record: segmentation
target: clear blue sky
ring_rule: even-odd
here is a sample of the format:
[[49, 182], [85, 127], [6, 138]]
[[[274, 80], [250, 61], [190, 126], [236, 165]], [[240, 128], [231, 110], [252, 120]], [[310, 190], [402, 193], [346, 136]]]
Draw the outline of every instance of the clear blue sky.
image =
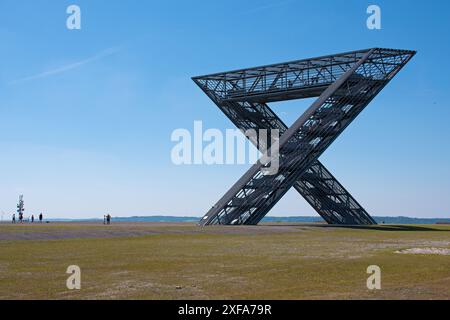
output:
[[[205, 127], [224, 129], [234, 127], [191, 80], [190, 76], [378, 46], [417, 50], [418, 54], [411, 62], [332, 146], [321, 159], [367, 209], [373, 215], [428, 217], [450, 217], [450, 105], [446, 96], [450, 88], [449, 69], [450, 2], [446, 1], [364, 1], [360, 0], [272, 1], [209, 1], [27, 0], [0, 0], [0, 209], [9, 214], [14, 210], [19, 194], [24, 193], [27, 212], [43, 212], [50, 217], [96, 217], [108, 212], [114, 215], [203, 215], [246, 170], [248, 166], [174, 166], [170, 157], [172, 131], [177, 128], [192, 128], [194, 120], [203, 120]], [[310, 206], [294, 192], [290, 192], [273, 210], [271, 215], [316, 215]], [[382, 8], [382, 31], [371, 31], [366, 28], [366, 7], [374, 3]], [[82, 12], [82, 31], [71, 31], [66, 28], [66, 7], [71, 4], [80, 5]], [[273, 106], [289, 123], [302, 113], [308, 104], [304, 101]]]

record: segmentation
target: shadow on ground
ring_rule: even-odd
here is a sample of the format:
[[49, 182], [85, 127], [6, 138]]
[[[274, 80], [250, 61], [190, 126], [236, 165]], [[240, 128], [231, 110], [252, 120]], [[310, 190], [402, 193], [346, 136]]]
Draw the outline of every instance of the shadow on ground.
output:
[[[309, 224], [304, 226], [319, 228], [340, 228], [362, 230], [386, 231], [391, 232], [400, 232], [398, 231], [407, 232], [450, 232], [450, 230], [442, 229], [435, 227], [429, 227], [409, 225], [389, 225], [355, 226], [335, 225], [319, 224]], [[264, 226], [273, 227], [278, 226], [273, 224], [267, 224]], [[298, 225], [288, 225], [291, 226], [301, 226], [297, 224]], [[282, 226], [288, 226], [287, 224]]]

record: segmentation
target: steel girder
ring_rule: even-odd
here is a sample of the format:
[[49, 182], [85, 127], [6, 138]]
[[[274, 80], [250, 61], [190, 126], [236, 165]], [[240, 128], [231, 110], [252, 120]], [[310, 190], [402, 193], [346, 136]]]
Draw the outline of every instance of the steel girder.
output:
[[[233, 186], [205, 216], [200, 222], [201, 225], [222, 224], [257, 224], [292, 186], [296, 189], [329, 224], [376, 224], [372, 218], [317, 159], [325, 150], [414, 55], [414, 51], [375, 48], [328, 56], [192, 78], [200, 87], [219, 107], [240, 130], [257, 129], [279, 129], [281, 134], [279, 153], [280, 168], [276, 175], [264, 175], [264, 169], [271, 164], [263, 164], [259, 161]], [[320, 98], [288, 129], [285, 125], [268, 106], [267, 102], [316, 97]]]

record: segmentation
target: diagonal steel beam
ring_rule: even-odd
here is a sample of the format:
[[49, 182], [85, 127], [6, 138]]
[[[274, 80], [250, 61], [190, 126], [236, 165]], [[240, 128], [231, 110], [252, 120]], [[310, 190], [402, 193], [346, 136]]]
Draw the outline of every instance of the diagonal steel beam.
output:
[[[293, 186], [329, 224], [374, 224], [375, 222], [365, 210], [318, 160], [310, 169], [307, 174]], [[240, 102], [229, 99], [224, 102], [217, 98], [217, 94], [209, 94], [207, 83], [198, 78], [192, 79], [204, 90], [224, 113], [240, 130], [244, 132], [250, 129], [268, 129], [278, 129], [282, 135], [288, 128], [269, 107], [266, 103]], [[348, 70], [351, 66], [350, 62], [357, 62], [359, 52], [354, 54], [347, 55], [346, 60], [342, 60], [332, 57], [313, 59], [327, 61], [326, 66], [336, 60], [339, 72], [327, 70], [328, 74], [332, 76]], [[294, 69], [295, 78], [291, 81], [291, 86], [301, 78], [304, 82], [315, 84], [314, 82], [305, 78], [305, 73], [317, 79], [314, 72]], [[273, 82], [271, 87], [280, 80], [287, 69], [286, 65], [292, 68], [298, 67], [300, 63], [288, 63], [277, 69], [281, 71]], [[252, 93], [263, 77], [257, 73], [251, 73], [259, 76], [253, 82], [249, 89]], [[238, 81], [234, 80], [232, 86], [237, 92], [241, 92], [245, 89], [239, 86]], [[316, 65], [321, 69], [316, 72], [321, 75], [324, 63]], [[308, 62], [302, 64], [310, 68], [312, 63]], [[257, 147], [261, 147], [256, 141], [252, 141]], [[217, 93], [217, 83], [213, 91]], [[349, 57], [352, 57], [352, 61], [348, 61]]]
[[[287, 99], [300, 98], [308, 91], [324, 87], [324, 81], [318, 78], [318, 74], [326, 74], [322, 71], [327, 66], [332, 69], [326, 73], [332, 74], [337, 65], [343, 71], [342, 60], [354, 58], [354, 62], [346, 61], [345, 66], [351, 67], [330, 85], [325, 87], [317, 101], [286, 131], [280, 140], [280, 171], [274, 176], [264, 175], [263, 170], [266, 165], [258, 162], [239, 180], [205, 216], [201, 221], [201, 225], [218, 224], [257, 224], [288, 190], [297, 183], [302, 187], [303, 194], [311, 204], [316, 199], [322, 199], [320, 204], [323, 216], [329, 214], [329, 219], [333, 219], [337, 206], [335, 200], [331, 201], [336, 195], [342, 196], [340, 206], [349, 208], [355, 205], [354, 198], [345, 197], [346, 191], [338, 185], [339, 194], [331, 195], [326, 191], [335, 186], [335, 180], [323, 166], [317, 164], [317, 159], [325, 150], [411, 58], [416, 53], [412, 51], [385, 49], [372, 49], [370, 50], [338, 55], [325, 58], [331, 64], [314, 63], [319, 70], [311, 71], [312, 61], [324, 60], [319, 58], [301, 61], [295, 65], [307, 65], [308, 81], [294, 85], [288, 81], [280, 81], [284, 78], [277, 75], [275, 85], [263, 87], [257, 94], [259, 101], [265, 97], [267, 101]], [[236, 81], [236, 76], [232, 76], [234, 85], [228, 87], [226, 75], [215, 75], [211, 78], [200, 77], [195, 79], [203, 86], [204, 90], [211, 98], [220, 100], [223, 105], [236, 101], [236, 90], [240, 95], [242, 90]], [[365, 216], [356, 207], [350, 216], [354, 219], [338, 223], [354, 223]], [[302, 176], [310, 178], [320, 176], [316, 184], [298, 183]], [[251, 99], [244, 98], [241, 102], [254, 103], [254, 92], [250, 92]], [[288, 79], [288, 67], [277, 68]], [[278, 120], [274, 116], [265, 120], [272, 123], [271, 128]], [[238, 71], [244, 79], [243, 85], [246, 85], [246, 72]], [[211, 79], [216, 91], [209, 89]], [[267, 80], [258, 79], [258, 83], [267, 83]], [[264, 70], [276, 70], [275, 65]], [[250, 73], [252, 78], [255, 73], [253, 69]], [[217, 84], [216, 79], [225, 82]], [[235, 91], [230, 97], [229, 91]], [[296, 69], [297, 78], [300, 72]]]
[[[330, 224], [350, 224], [354, 225], [377, 224], [367, 212], [325, 167], [318, 159], [311, 167], [299, 180], [294, 187], [308, 202], [325, 221]], [[278, 129], [281, 135], [289, 128], [283, 122], [271, 109], [267, 104], [257, 103], [250, 103], [228, 102], [222, 105], [218, 103], [219, 107], [230, 120], [243, 132], [255, 128], [257, 133], [260, 129]], [[261, 144], [251, 140], [261, 151]]]

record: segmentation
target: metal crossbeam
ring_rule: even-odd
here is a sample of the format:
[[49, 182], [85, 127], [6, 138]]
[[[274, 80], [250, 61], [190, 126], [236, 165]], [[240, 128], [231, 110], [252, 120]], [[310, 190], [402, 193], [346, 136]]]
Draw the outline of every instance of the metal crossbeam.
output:
[[[375, 222], [359, 204], [317, 159], [325, 150], [414, 55], [414, 51], [375, 48], [347, 53], [211, 75], [193, 78], [194, 80], [240, 130], [255, 129], [279, 129], [281, 134], [279, 154], [280, 168], [276, 175], [264, 175], [264, 168], [271, 165], [257, 162], [219, 201], [201, 220], [200, 225], [221, 224], [257, 224], [291, 187], [295, 188], [316, 210], [329, 224], [374, 224]], [[288, 129], [285, 125], [266, 104], [269, 102], [314, 97], [319, 97], [307, 111]]]
[[[375, 222], [359, 204], [319, 161], [316, 161], [308, 171], [307, 174], [303, 175], [294, 187], [328, 223], [333, 224], [345, 223], [350, 224], [374, 224]], [[250, 129], [255, 129], [257, 133], [262, 129], [278, 129], [281, 135], [287, 130], [287, 127], [269, 107], [267, 104], [251, 103], [243, 103], [234, 102], [227, 103], [220, 107], [225, 114], [241, 131], [245, 132]], [[256, 146], [262, 148], [254, 141], [252, 141]]]

